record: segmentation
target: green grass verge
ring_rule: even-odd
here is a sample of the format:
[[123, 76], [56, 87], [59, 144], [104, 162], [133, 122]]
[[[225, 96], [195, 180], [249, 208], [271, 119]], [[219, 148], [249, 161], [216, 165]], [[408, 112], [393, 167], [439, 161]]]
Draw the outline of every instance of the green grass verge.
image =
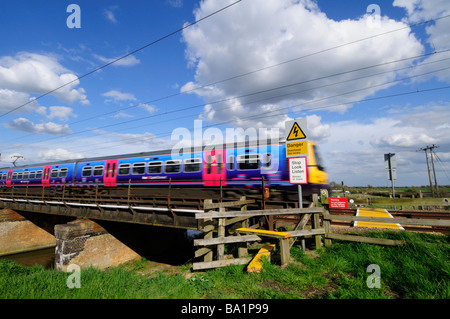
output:
[[[80, 276], [81, 288], [67, 288], [67, 280], [71, 273], [65, 273], [41, 267], [23, 267], [11, 261], [0, 259], [0, 299], [78, 299], [128, 299], [154, 298], [195, 299], [203, 298], [216, 299], [294, 299], [301, 298], [316, 299], [377, 298], [388, 299], [395, 298], [418, 299], [448, 299], [450, 295], [450, 270], [449, 259], [450, 253], [449, 236], [444, 236], [403, 232], [371, 232], [364, 235], [370, 236], [404, 240], [408, 243], [404, 246], [390, 247], [360, 243], [333, 241], [333, 247], [306, 254], [297, 247], [291, 248], [292, 263], [284, 267], [265, 261], [261, 273], [247, 273], [244, 266], [230, 266], [198, 273], [190, 274], [187, 266], [181, 267], [177, 273], [158, 272], [146, 272], [147, 261], [141, 261], [103, 271], [92, 268], [82, 270]], [[369, 288], [366, 281], [373, 272], [367, 272], [367, 267], [371, 264], [379, 265], [381, 284], [380, 288]]]

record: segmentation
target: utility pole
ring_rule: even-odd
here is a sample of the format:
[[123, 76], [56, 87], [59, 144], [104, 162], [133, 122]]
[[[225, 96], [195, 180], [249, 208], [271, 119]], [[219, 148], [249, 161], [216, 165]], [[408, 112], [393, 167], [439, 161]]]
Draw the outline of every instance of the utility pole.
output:
[[389, 154], [384, 154], [385, 166], [385, 168], [389, 171], [387, 172], [388, 176], [388, 180], [391, 180], [392, 190], [392, 197], [395, 198], [395, 191], [394, 182], [397, 178], [396, 173], [396, 160], [395, 153], [387, 153]]
[[11, 163], [15, 166], [13, 167], [16, 167], [16, 163], [19, 158], [23, 158], [22, 159], [25, 157], [18, 155], [13, 155], [12, 157], [16, 159]]
[[434, 196], [435, 198], [434, 192], [435, 194], [435, 191], [433, 187], [432, 179], [431, 175], [429, 162], [428, 157], [428, 150], [430, 150], [430, 153], [432, 165], [434, 180], [435, 182], [436, 192], [438, 195], [438, 186], [437, 182], [435, 169], [434, 164], [433, 154], [433, 150], [434, 148], [438, 148], [439, 146], [433, 144], [432, 146], [428, 146], [424, 148], [422, 148], [418, 151], [425, 151], [427, 166], [428, 173], [430, 186], [433, 198]]

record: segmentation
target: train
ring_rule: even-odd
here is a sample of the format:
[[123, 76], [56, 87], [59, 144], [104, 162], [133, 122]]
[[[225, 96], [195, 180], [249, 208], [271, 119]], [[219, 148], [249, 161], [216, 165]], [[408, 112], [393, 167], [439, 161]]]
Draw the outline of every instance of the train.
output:
[[[104, 157], [87, 158], [6, 168], [0, 168], [0, 189], [6, 190], [12, 188], [36, 187], [45, 188], [70, 187], [78, 189], [97, 187], [104, 189], [114, 189], [134, 187], [150, 188], [159, 187], [197, 188], [249, 189], [261, 186], [261, 182], [264, 177], [264, 186], [270, 189], [282, 190], [294, 190], [297, 186], [289, 183], [288, 161], [286, 157], [286, 144], [282, 140], [275, 143], [264, 143], [253, 145], [240, 145], [236, 143], [202, 147], [198, 150], [191, 148], [175, 154], [172, 150], [163, 150]], [[308, 170], [307, 175], [308, 183], [302, 186], [302, 194], [306, 196], [328, 187], [328, 177], [323, 165], [316, 143], [309, 141], [307, 160]]]

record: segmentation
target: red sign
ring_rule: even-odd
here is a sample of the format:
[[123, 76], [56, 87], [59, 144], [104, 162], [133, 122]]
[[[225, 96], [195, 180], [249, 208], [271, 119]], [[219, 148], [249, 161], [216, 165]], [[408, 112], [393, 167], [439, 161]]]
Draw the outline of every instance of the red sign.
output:
[[329, 198], [329, 208], [346, 209], [348, 209], [348, 199], [346, 198]]

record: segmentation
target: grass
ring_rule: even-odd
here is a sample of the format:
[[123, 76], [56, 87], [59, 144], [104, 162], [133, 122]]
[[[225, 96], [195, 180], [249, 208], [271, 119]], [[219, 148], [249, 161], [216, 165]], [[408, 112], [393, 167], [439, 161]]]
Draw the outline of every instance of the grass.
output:
[[[305, 253], [295, 246], [291, 249], [292, 262], [285, 268], [265, 260], [263, 269], [260, 274], [246, 272], [245, 266], [232, 266], [196, 273], [190, 273], [189, 265], [178, 268], [177, 272], [163, 271], [147, 271], [148, 261], [143, 260], [103, 271], [94, 268], [82, 269], [80, 276], [81, 288], [68, 288], [66, 282], [71, 273], [63, 273], [37, 266], [31, 267], [23, 267], [11, 261], [0, 260], [0, 299], [128, 299], [162, 298], [167, 299], [306, 299], [390, 299], [394, 298], [409, 299], [448, 299], [450, 295], [450, 267], [448, 257], [450, 253], [449, 236], [444, 236], [404, 232], [371, 232], [363, 235], [404, 240], [408, 243], [404, 246], [390, 247], [359, 243], [333, 241], [333, 247]], [[380, 266], [381, 288], [371, 288], [367, 287], [367, 278], [373, 273], [366, 270], [371, 263]]]

